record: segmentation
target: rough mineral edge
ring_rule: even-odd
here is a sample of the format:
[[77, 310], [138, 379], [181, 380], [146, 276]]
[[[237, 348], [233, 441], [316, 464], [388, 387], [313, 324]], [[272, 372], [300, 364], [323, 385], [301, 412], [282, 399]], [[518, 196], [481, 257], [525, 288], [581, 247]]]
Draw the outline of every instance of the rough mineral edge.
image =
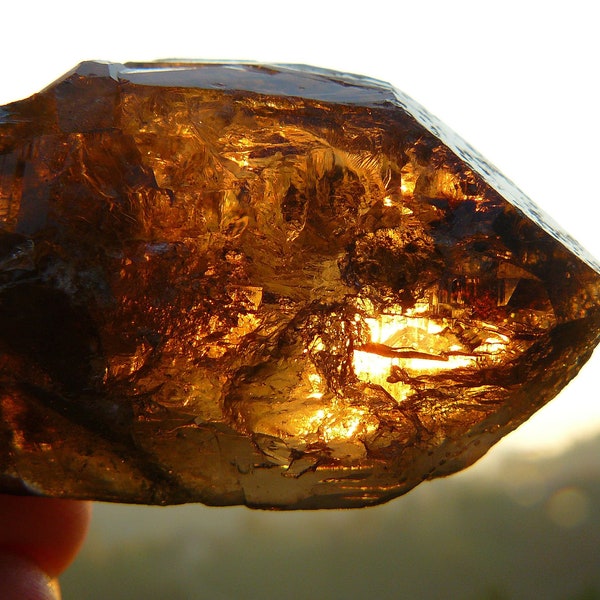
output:
[[[151, 63], [136, 63], [118, 64], [101, 61], [83, 63], [56, 82], [63, 80], [75, 72], [84, 73], [83, 65], [89, 64], [92, 72], [94, 65], [106, 65], [110, 76], [116, 81], [127, 81], [140, 85], [170, 85], [166, 83], [160, 83], [157, 76], [192, 71], [202, 75], [193, 82], [218, 89], [227, 86], [250, 92], [279, 95], [286, 95], [331, 102], [362, 104], [366, 106], [381, 106], [389, 103], [397, 105], [416, 118], [430, 133], [439, 138], [460, 157], [472, 166], [487, 183], [551, 235], [600, 274], [600, 262], [530, 198], [458, 134], [448, 127], [415, 100], [388, 82], [357, 74], [352, 74], [301, 64], [279, 63], [265, 64], [252, 61], [216, 60], [164, 59]], [[270, 78], [270, 86], [264, 78], [257, 77], [256, 85], [240, 85], [235, 72], [242, 66], [247, 66], [280, 71]], [[212, 65], [229, 69], [228, 77], [221, 74], [228, 72], [219, 69], [220, 76], [206, 77], [208, 69], [197, 70], [199, 65]], [[336, 94], [323, 94], [323, 90], [331, 80], [336, 80], [343, 88]], [[313, 87], [298, 84], [299, 76], [309, 80]], [[323, 78], [328, 78], [322, 87], [318, 85]]]

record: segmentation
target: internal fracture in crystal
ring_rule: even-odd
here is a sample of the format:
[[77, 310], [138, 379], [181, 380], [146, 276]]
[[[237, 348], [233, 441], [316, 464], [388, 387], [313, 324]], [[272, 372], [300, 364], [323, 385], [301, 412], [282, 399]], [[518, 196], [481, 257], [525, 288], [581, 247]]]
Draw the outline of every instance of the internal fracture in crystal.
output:
[[38, 95], [0, 108], [0, 489], [8, 492], [157, 504], [192, 502], [272, 508], [352, 507], [380, 503], [404, 493], [422, 481], [464, 469], [559, 392], [588, 359], [600, 336], [600, 266], [507, 180], [415, 102], [387, 84], [361, 77], [304, 67], [223, 63], [110, 64], [86, 62]]

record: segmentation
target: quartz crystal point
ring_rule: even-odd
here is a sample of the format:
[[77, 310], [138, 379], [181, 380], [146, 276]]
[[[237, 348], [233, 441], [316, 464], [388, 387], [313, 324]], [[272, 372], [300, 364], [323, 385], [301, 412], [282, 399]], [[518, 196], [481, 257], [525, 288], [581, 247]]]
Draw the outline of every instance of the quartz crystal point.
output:
[[365, 506], [388, 501], [421, 482], [465, 468], [559, 392], [590, 356], [600, 333], [600, 266], [464, 142], [404, 94], [377, 80], [307, 67], [221, 63], [108, 64], [88, 61], [37, 95], [0, 108], [0, 489], [5, 492], [154, 504], [191, 502], [287, 509]]

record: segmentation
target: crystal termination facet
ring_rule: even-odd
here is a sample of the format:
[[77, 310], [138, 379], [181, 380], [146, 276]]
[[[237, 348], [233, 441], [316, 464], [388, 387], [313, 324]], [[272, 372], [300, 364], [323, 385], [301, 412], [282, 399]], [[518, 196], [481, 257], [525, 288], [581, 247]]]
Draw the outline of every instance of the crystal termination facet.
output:
[[0, 491], [155, 504], [191, 502], [287, 509], [366, 506], [400, 496], [422, 481], [464, 469], [559, 392], [588, 359], [600, 337], [600, 265], [471, 148], [410, 99], [387, 84], [362, 77], [303, 67], [222, 63], [107, 64], [88, 61], [37, 95], [0, 108]]

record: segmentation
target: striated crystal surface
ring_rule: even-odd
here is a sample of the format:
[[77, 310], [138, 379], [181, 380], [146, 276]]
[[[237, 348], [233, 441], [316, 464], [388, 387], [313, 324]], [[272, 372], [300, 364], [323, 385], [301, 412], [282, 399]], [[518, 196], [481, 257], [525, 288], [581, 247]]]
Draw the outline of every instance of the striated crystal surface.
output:
[[157, 504], [197, 501], [216, 505], [239, 504], [268, 508], [354, 507], [380, 503], [404, 493], [422, 481], [461, 470], [558, 393], [588, 359], [600, 336], [600, 266], [510, 183], [461, 140], [402, 93], [379, 81], [307, 67], [221, 63], [106, 64], [88, 61], [34, 97], [0, 108], [0, 489], [8, 492]]

